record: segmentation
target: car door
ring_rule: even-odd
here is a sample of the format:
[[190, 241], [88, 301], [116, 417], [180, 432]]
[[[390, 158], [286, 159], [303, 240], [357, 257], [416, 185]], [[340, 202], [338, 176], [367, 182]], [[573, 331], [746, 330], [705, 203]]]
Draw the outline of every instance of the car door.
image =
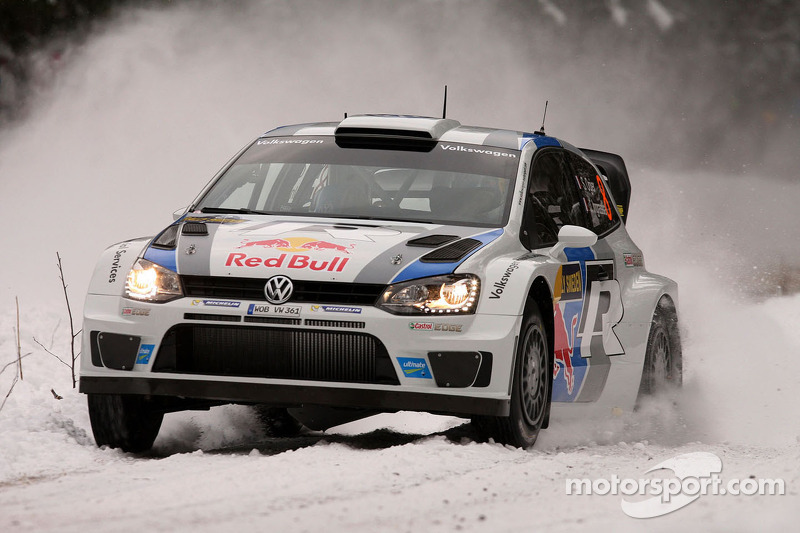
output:
[[[622, 319], [623, 311], [620, 287], [616, 272], [614, 251], [604, 238], [616, 230], [621, 223], [603, 179], [590, 162], [577, 153], [565, 149], [564, 154], [568, 169], [567, 188], [573, 188], [580, 200], [580, 206], [576, 210], [573, 223], [590, 229], [598, 235], [598, 242], [590, 248], [564, 250], [568, 261], [563, 267], [561, 300], [564, 300], [564, 286], [575, 291], [566, 293], [581, 302], [578, 316], [564, 309], [564, 318], [569, 346], [556, 334], [556, 363], [566, 359], [566, 353], [559, 358], [558, 350], [566, 351], [571, 357], [575, 382], [572, 386], [567, 382], [565, 387], [554, 388], [554, 400], [588, 402], [597, 400], [604, 389], [613, 356], [624, 353], [623, 348], [612, 328]], [[580, 275], [580, 283], [568, 277]], [[556, 328], [562, 327], [556, 315]], [[579, 285], [582, 290], [579, 296], [576, 291]], [[560, 309], [554, 309], [557, 316]]]

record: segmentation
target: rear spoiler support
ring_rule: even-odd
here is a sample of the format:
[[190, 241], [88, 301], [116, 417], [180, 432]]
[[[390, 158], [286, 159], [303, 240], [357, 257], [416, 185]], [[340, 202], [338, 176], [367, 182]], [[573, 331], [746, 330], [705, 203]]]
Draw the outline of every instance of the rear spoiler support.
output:
[[629, 208], [631, 189], [631, 185], [626, 166], [623, 160], [619, 155], [595, 150], [581, 148], [581, 150], [601, 172], [607, 179], [607, 183], [614, 199], [617, 205], [617, 209], [623, 222], [626, 223]]

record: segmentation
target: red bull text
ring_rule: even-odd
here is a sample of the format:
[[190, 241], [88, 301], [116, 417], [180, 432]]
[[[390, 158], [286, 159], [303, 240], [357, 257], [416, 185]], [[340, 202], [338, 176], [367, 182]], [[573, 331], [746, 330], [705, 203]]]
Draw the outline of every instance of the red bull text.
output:
[[340, 257], [336, 256], [329, 260], [313, 260], [308, 256], [300, 254], [293, 255], [287, 260], [287, 254], [285, 253], [277, 257], [266, 258], [250, 256], [244, 253], [230, 253], [227, 258], [224, 266], [251, 267], [284, 268], [293, 269], [308, 269], [316, 271], [342, 272], [350, 258]]

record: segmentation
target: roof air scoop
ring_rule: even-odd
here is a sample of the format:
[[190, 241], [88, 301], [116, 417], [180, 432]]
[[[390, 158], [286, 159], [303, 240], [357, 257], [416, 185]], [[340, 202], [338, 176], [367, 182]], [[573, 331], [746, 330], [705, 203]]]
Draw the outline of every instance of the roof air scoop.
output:
[[447, 119], [426, 117], [391, 115], [356, 115], [345, 118], [338, 126], [335, 131], [336, 137], [349, 136], [364, 137], [368, 136], [428, 140], [437, 140], [446, 132], [461, 125], [458, 121]]

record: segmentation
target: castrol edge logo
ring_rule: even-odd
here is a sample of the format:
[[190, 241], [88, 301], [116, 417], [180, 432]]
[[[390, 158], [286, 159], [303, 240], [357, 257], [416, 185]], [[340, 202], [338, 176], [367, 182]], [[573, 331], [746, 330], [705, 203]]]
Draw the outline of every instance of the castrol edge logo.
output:
[[[356, 244], [342, 245], [325, 240], [305, 237], [273, 237], [261, 240], [255, 239], [245, 239], [236, 247], [237, 251], [228, 253], [224, 266], [231, 267], [309, 269], [315, 271], [342, 272], [350, 258], [351, 251]], [[271, 257], [263, 257], [258, 253], [265, 250], [273, 250], [284, 253]], [[321, 257], [315, 257], [320, 252], [329, 252]]]

